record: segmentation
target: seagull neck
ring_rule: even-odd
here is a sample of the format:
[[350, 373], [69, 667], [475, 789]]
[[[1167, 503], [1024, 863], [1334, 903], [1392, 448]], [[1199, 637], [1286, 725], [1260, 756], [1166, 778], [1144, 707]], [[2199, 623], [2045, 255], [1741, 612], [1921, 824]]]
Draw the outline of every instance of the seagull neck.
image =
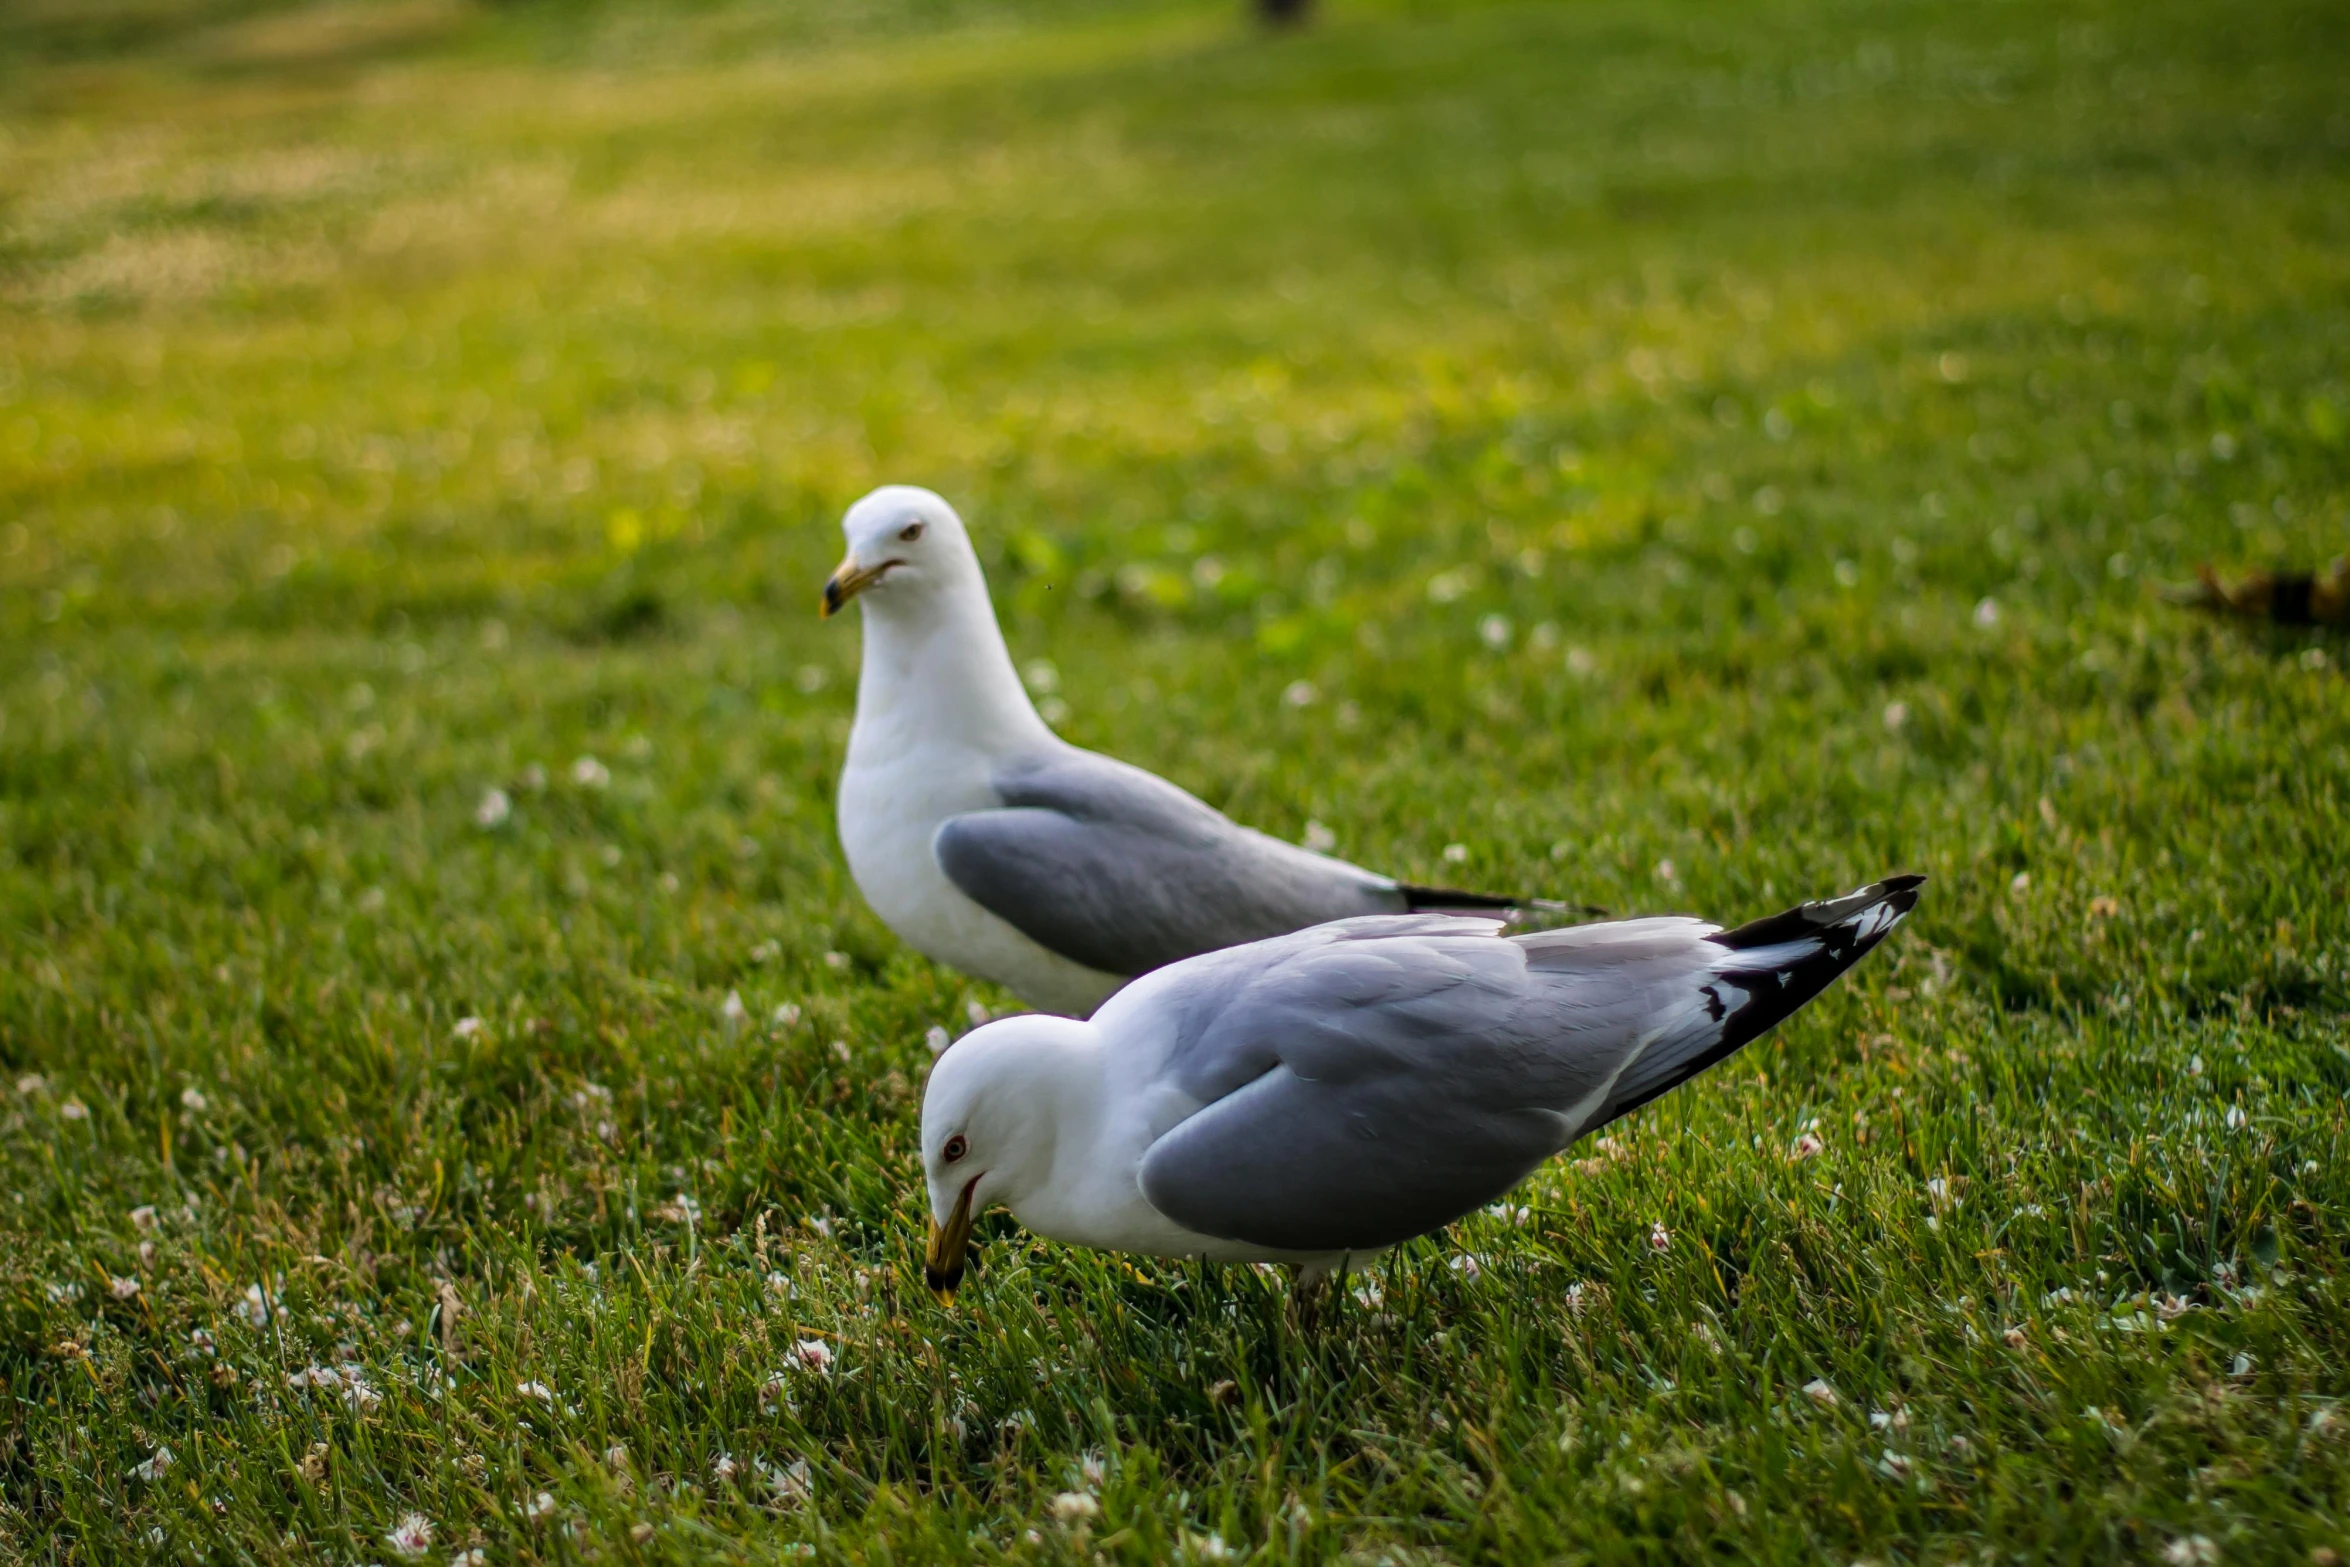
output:
[[891, 752], [946, 740], [992, 754], [1032, 749], [1053, 739], [1019, 679], [1000, 630], [983, 599], [978, 609], [951, 600], [930, 614], [917, 607], [868, 602], [863, 613], [863, 648], [853, 749], [860, 740]]

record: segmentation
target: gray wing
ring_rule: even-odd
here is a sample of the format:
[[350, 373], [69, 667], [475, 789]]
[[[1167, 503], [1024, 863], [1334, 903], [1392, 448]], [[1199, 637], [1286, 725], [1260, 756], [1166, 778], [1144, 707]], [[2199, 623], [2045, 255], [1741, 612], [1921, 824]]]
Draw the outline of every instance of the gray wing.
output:
[[1878, 941], [1915, 900], [1915, 880], [1896, 879], [1730, 932], [1687, 918], [1637, 920], [1501, 939], [1493, 922], [1422, 917], [1351, 920], [1204, 965], [1200, 979], [1151, 998], [1175, 1009], [1174, 1084], [1202, 1107], [1153, 1143], [1139, 1169], [1145, 1198], [1180, 1225], [1219, 1238], [1299, 1252], [1370, 1250], [1431, 1231], [1499, 1197], [1566, 1144], [1713, 1064], [1798, 1008]]
[[933, 836], [933, 855], [956, 888], [1042, 945], [1087, 966], [1113, 974], [1135, 975], [1190, 957], [1340, 918], [1403, 909], [1405, 895], [1389, 880], [1239, 826], [1188, 793], [1141, 769], [1072, 747], [1003, 765], [994, 781], [1005, 808], [951, 816]]

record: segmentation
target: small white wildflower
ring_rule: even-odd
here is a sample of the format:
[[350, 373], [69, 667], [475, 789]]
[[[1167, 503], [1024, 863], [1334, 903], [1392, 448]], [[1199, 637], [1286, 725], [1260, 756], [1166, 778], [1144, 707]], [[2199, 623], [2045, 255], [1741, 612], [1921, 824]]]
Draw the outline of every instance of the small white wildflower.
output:
[[1335, 832], [1318, 820], [1309, 819], [1304, 826], [1301, 845], [1314, 853], [1327, 854], [1335, 851], [1338, 841]]
[[523, 1503], [524, 1516], [528, 1520], [535, 1520], [542, 1517], [554, 1509], [556, 1500], [547, 1491], [540, 1491], [533, 1496], [526, 1498]]
[[210, 1356], [215, 1353], [215, 1340], [209, 1332], [201, 1327], [192, 1331], [190, 1335], [190, 1347], [197, 1353]]
[[1310, 681], [1298, 680], [1289, 684], [1284, 690], [1282, 698], [1285, 704], [1293, 708], [1304, 708], [1316, 702], [1319, 696], [1317, 688]]
[[1669, 884], [1677, 883], [1679, 879], [1677, 869], [1671, 858], [1661, 858], [1656, 864], [1655, 873], [1659, 880]]
[[729, 989], [720, 1008], [721, 1019], [729, 1030], [741, 1027], [748, 1019], [748, 1010], [737, 989]]
[[135, 1229], [142, 1232], [153, 1232], [158, 1226], [158, 1215], [156, 1207], [150, 1204], [132, 1208], [128, 1216]]
[[452, 1032], [455, 1038], [472, 1039], [482, 1034], [486, 1027], [484, 1020], [477, 1016], [467, 1016], [460, 1019], [454, 1026]]
[[799, 1458], [784, 1466], [771, 1466], [761, 1460], [753, 1461], [771, 1492], [780, 1503], [796, 1506], [809, 1500], [813, 1492], [812, 1472], [806, 1459]]
[[1648, 1243], [1653, 1251], [1660, 1253], [1669, 1251], [1671, 1244], [1671, 1234], [1661, 1221], [1653, 1221], [1648, 1237]]
[[775, 1027], [788, 1029], [797, 1026], [802, 1016], [801, 1008], [795, 1003], [782, 1003], [777, 1006], [771, 1015], [771, 1020]]
[[495, 829], [507, 822], [512, 813], [512, 800], [505, 790], [494, 786], [485, 790], [476, 807], [473, 818], [478, 828], [486, 831]]
[[1352, 1295], [1357, 1304], [1365, 1309], [1375, 1310], [1384, 1305], [1383, 1288], [1376, 1279], [1368, 1279], [1352, 1288]]
[[551, 1405], [556, 1401], [552, 1388], [542, 1381], [532, 1380], [518, 1383], [515, 1391], [521, 1395]]
[[1896, 1479], [1906, 1479], [1912, 1471], [1911, 1459], [1889, 1448], [1883, 1452], [1880, 1462], [1881, 1469], [1889, 1476]]
[[22, 1074], [16, 1079], [15, 1088], [18, 1095], [27, 1097], [44, 1092], [48, 1085], [45, 1076], [39, 1073]]
[[952, 1037], [944, 1026], [933, 1024], [925, 1031], [924, 1040], [927, 1050], [934, 1056], [944, 1053], [952, 1043]]
[[182, 1106], [192, 1112], [200, 1113], [209, 1107], [207, 1096], [197, 1088], [190, 1086], [183, 1089], [179, 1097]]
[[68, 1281], [63, 1283], [50, 1283], [45, 1286], [47, 1297], [52, 1304], [61, 1304], [80, 1299], [84, 1292], [82, 1286], [77, 1282]]
[[1823, 1408], [1834, 1407], [1839, 1403], [1839, 1396], [1830, 1384], [1823, 1379], [1815, 1378], [1805, 1384], [1801, 1390], [1804, 1396]]
[[1195, 1559], [1204, 1562], [1222, 1562], [1231, 1560], [1234, 1554], [1232, 1548], [1219, 1534], [1192, 1534], [1186, 1533], [1181, 1541], [1183, 1550]]
[[1448, 1266], [1466, 1281], [1474, 1282], [1482, 1276], [1483, 1265], [1480, 1259], [1473, 1254], [1464, 1253], [1456, 1255], [1449, 1260]]
[[592, 755], [583, 755], [574, 762], [570, 771], [570, 778], [574, 785], [581, 788], [599, 790], [608, 786], [610, 782], [609, 769]]
[[274, 1303], [261, 1284], [256, 1283], [248, 1286], [242, 1299], [233, 1308], [234, 1314], [248, 1326], [257, 1329], [267, 1324]]
[[971, 1025], [975, 1027], [983, 1025], [990, 1021], [992, 1014], [986, 1006], [976, 1000], [966, 1003], [966, 1015]]
[[116, 1300], [127, 1300], [135, 1297], [140, 1293], [141, 1285], [136, 1277], [111, 1276], [109, 1280], [109, 1291]]
[[792, 1352], [799, 1365], [805, 1369], [823, 1375], [831, 1375], [835, 1357], [831, 1346], [822, 1339], [806, 1338], [797, 1341]]
[[1053, 1498], [1050, 1509], [1055, 1519], [1064, 1524], [1073, 1524], [1099, 1517], [1101, 1504], [1093, 1497], [1078, 1491], [1064, 1491]]
[[1507, 617], [1497, 614], [1490, 614], [1479, 620], [1478, 633], [1481, 642], [1490, 650], [1497, 652], [1506, 650], [1512, 639], [1515, 629]]
[[1108, 1475], [1106, 1462], [1099, 1454], [1087, 1453], [1080, 1458], [1078, 1469], [1079, 1481], [1083, 1488], [1097, 1492], [1106, 1482]]
[[1882, 713], [1882, 722], [1888, 732], [1898, 732], [1905, 726], [1910, 716], [1907, 703], [1896, 700], [1887, 704]]
[[1450, 864], [1463, 864], [1469, 859], [1469, 849], [1464, 843], [1448, 843], [1440, 853], [1444, 862]]
[[130, 1477], [152, 1483], [172, 1467], [175, 1462], [173, 1454], [167, 1446], [159, 1446], [149, 1458], [132, 1467], [127, 1473]]
[[711, 1475], [714, 1482], [721, 1484], [729, 1483], [738, 1471], [738, 1465], [728, 1452], [720, 1452], [711, 1464]]
[[[776, 1408], [789, 1405], [791, 1396], [789, 1382], [783, 1374], [779, 1372], [772, 1375], [763, 1382], [758, 1390], [758, 1403], [762, 1414], [772, 1413]], [[782, 1275], [770, 1275], [771, 1280], [780, 1279]]]
[[1817, 1156], [1824, 1151], [1824, 1141], [1814, 1133], [1807, 1132], [1800, 1135], [1794, 1142], [1791, 1149], [1791, 1155], [1796, 1160], [1806, 1160]]
[[1977, 629], [1985, 631], [1993, 630], [1999, 625], [2001, 617], [2000, 607], [1995, 598], [1985, 597], [1978, 602], [1973, 613], [1973, 623]]
[[2219, 1561], [2219, 1552], [2215, 1543], [2205, 1536], [2198, 1534], [2181, 1537], [2170, 1542], [2163, 1550], [2163, 1560], [2178, 1567], [2206, 1567]]
[[2247, 1124], [2248, 1118], [2240, 1105], [2231, 1104], [2224, 1117], [2226, 1126], [2232, 1130], [2240, 1130]]
[[455, 1552], [449, 1560], [449, 1567], [486, 1567], [487, 1553], [480, 1546]]
[[2012, 1324], [2003, 1329], [2002, 1336], [2003, 1341], [2010, 1349], [2021, 1350], [2029, 1346], [2029, 1334], [2021, 1325]]
[[411, 1512], [404, 1515], [394, 1529], [384, 1537], [386, 1542], [396, 1554], [403, 1556], [420, 1556], [430, 1547], [434, 1532], [432, 1522], [420, 1513]]
[[69, 1098], [59, 1106], [59, 1113], [62, 1118], [69, 1121], [80, 1121], [86, 1119], [88, 1115], [87, 1107], [77, 1098]]

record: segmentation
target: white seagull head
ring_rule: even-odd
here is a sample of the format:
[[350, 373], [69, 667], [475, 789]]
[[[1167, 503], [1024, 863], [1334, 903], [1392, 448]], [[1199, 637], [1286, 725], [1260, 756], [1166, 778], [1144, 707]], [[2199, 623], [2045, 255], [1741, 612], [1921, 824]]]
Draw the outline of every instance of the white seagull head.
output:
[[889, 485], [873, 490], [850, 507], [841, 522], [848, 552], [823, 589], [822, 614], [832, 616], [851, 600], [867, 594], [867, 613], [935, 617], [942, 599], [949, 603], [974, 594], [982, 606], [987, 602], [984, 577], [962, 521], [951, 505], [935, 492], [915, 486]]
[[992, 1204], [1019, 1210], [1024, 1199], [1050, 1186], [1063, 1134], [1083, 1122], [1084, 1106], [1098, 1091], [1098, 1043], [1094, 1027], [1078, 1020], [1039, 1014], [1007, 1018], [982, 1026], [946, 1049], [934, 1066], [925, 1091], [922, 1126], [924, 1172], [933, 1215], [925, 1261], [926, 1282], [944, 1301], [960, 1283], [975, 1221]]

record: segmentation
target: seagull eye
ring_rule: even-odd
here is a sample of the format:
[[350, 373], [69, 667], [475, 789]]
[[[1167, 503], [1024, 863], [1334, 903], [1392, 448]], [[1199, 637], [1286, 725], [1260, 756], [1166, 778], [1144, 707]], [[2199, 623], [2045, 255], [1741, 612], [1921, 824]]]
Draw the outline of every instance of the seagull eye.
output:
[[917, 540], [922, 536], [925, 530], [924, 523], [917, 521], [909, 524], [901, 530], [898, 536], [901, 541], [910, 542]]
[[951, 1164], [960, 1161], [967, 1152], [967, 1141], [963, 1135], [958, 1134], [949, 1138], [943, 1147], [942, 1154], [944, 1161]]

